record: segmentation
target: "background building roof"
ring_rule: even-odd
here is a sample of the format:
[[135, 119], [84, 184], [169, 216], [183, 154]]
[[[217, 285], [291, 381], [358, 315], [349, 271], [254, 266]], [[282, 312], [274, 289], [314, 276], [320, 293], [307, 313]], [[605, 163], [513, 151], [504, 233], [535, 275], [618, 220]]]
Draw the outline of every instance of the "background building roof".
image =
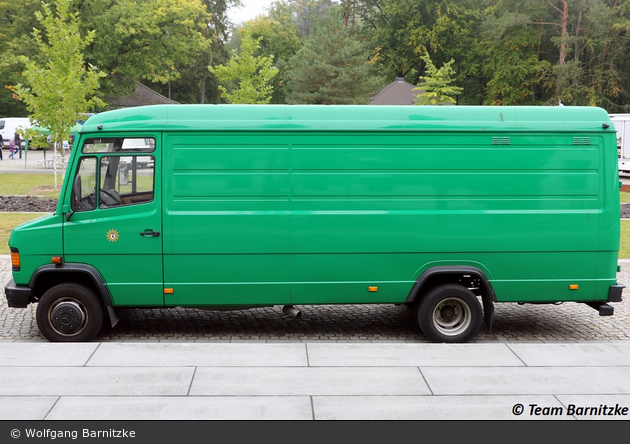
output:
[[375, 96], [371, 100], [369, 104], [372, 105], [413, 105], [417, 94], [422, 94], [422, 91], [413, 91], [416, 86], [405, 81], [403, 77], [398, 77], [395, 81], [387, 85]]
[[135, 87], [134, 91], [125, 96], [110, 97], [105, 99], [108, 104], [107, 109], [114, 109], [132, 107], [147, 105], [166, 104], [177, 104], [179, 103], [160, 94], [146, 86], [138, 82], [135, 82]]

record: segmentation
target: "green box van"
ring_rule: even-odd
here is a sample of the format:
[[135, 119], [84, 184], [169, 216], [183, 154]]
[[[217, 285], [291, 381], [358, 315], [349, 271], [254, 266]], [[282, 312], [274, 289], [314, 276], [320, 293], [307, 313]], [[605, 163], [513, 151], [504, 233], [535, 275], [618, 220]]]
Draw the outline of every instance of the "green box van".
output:
[[5, 290], [9, 307], [38, 303], [36, 318], [41, 333], [50, 341], [87, 341], [96, 337], [104, 321], [116, 325], [116, 307], [193, 307], [215, 309], [237, 309], [281, 305], [290, 313], [297, 304], [405, 304], [412, 307], [423, 334], [436, 342], [466, 342], [474, 337], [483, 319], [491, 327], [495, 302], [550, 303], [569, 301], [589, 304], [605, 316], [614, 313], [608, 302], [620, 302], [623, 286], [616, 283], [620, 230], [619, 186], [615, 130], [606, 111], [593, 107], [465, 107], [167, 105], [116, 110], [95, 115], [86, 122], [74, 145], [56, 212], [18, 226], [10, 237], [13, 275]]

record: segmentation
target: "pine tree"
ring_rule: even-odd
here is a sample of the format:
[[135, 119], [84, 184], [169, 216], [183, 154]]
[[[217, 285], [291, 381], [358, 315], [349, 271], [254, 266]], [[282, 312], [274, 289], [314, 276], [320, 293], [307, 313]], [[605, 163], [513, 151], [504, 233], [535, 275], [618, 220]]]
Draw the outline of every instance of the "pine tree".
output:
[[353, 36], [345, 26], [343, 16], [337, 8], [331, 8], [325, 16], [316, 22], [310, 38], [306, 40], [303, 48], [291, 59], [288, 77], [288, 86], [289, 92], [286, 97], [287, 103], [294, 104], [365, 104], [381, 88], [383, 80], [373, 74], [372, 65], [369, 60], [369, 52], [366, 45]]

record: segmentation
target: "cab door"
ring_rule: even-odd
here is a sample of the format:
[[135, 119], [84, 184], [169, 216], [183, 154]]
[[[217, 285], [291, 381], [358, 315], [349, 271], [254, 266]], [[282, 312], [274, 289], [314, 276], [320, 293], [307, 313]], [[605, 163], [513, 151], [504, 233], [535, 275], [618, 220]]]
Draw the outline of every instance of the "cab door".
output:
[[151, 134], [139, 134], [132, 137], [110, 137], [86, 138], [79, 148], [82, 152], [77, 156], [74, 177], [71, 183], [72, 188], [66, 192], [65, 208], [69, 208], [64, 221], [64, 261], [71, 263], [80, 263], [94, 266], [102, 276], [112, 296], [114, 306], [163, 306], [162, 241], [162, 226], [160, 192], [159, 155], [160, 149], [158, 136]]

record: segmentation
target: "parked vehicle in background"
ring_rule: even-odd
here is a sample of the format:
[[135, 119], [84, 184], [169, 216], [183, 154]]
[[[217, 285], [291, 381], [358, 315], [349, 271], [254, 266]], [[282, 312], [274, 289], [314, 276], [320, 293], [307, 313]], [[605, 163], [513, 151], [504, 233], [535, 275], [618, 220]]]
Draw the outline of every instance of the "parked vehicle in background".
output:
[[[155, 143], [152, 138], [134, 138], [132, 139], [125, 139], [122, 149], [125, 150], [129, 150], [151, 152], [153, 149], [151, 145]], [[136, 156], [126, 156], [120, 158], [120, 163], [119, 168], [127, 170], [129, 168], [133, 167], [132, 163], [136, 162], [137, 168], [146, 168], [154, 164], [151, 156], [144, 156], [140, 157]]]
[[[66, 140], [62, 141], [63, 150], [67, 152], [71, 149], [77, 134], [80, 130], [85, 122], [92, 116], [96, 114], [93, 113], [79, 113], [79, 119], [75, 120], [75, 125], [70, 130], [70, 140]], [[41, 143], [32, 143], [29, 147], [29, 149], [45, 149], [52, 150], [53, 148], [52, 137], [49, 129], [42, 126], [33, 126], [32, 129], [38, 133], [41, 140]]]
[[528, 107], [164, 105], [107, 111], [90, 118], [81, 129], [71, 155], [56, 211], [14, 228], [9, 241], [14, 276], [4, 289], [9, 307], [22, 308], [37, 302], [37, 323], [44, 337], [52, 341], [88, 341], [96, 336], [105, 322], [117, 324], [116, 308], [192, 307], [222, 310], [282, 305], [284, 313], [295, 314], [297, 305], [332, 304], [397, 304], [409, 306], [426, 337], [438, 342], [467, 342], [474, 338], [483, 320], [491, 327], [495, 303], [585, 303], [605, 316], [614, 314], [610, 302], [621, 302], [623, 286], [617, 284], [620, 225], [619, 179], [615, 130], [606, 111], [595, 107]]
[[610, 118], [614, 125], [617, 132], [618, 164], [620, 172], [630, 173], [630, 114], [611, 114]]
[[[28, 117], [7, 117], [5, 118], [0, 118], [0, 133], [2, 136], [3, 143], [5, 147], [9, 147], [9, 140], [14, 138], [16, 130], [21, 129], [29, 129], [32, 125]], [[23, 139], [21, 143], [23, 147], [25, 143]]]

